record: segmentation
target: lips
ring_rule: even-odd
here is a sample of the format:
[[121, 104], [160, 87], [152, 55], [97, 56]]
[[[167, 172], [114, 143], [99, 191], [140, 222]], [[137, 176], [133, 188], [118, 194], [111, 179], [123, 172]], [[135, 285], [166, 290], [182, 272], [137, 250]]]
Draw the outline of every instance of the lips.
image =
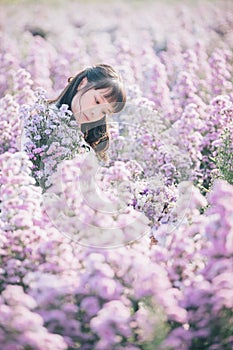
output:
[[85, 114], [84, 112], [83, 115], [85, 119], [85, 120], [89, 121], [89, 119]]

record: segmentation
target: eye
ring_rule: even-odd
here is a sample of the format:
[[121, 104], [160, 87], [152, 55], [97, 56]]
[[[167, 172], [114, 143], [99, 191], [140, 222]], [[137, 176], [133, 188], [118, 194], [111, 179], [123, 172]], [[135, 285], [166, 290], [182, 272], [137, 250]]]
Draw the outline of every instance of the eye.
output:
[[100, 104], [100, 102], [95, 96], [95, 100], [96, 104]]

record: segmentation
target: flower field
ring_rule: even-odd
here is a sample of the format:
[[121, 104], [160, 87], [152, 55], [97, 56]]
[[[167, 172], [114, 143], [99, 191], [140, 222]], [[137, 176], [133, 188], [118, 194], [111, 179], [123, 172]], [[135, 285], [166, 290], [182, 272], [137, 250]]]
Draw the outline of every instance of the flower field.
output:
[[[233, 4], [231, 0], [201, 1], [87, 1], [16, 1], [0, 1], [0, 345], [1, 350], [196, 350], [233, 350], [233, 345], [233, 72]], [[43, 100], [57, 97], [67, 83], [68, 78], [84, 68], [101, 62], [110, 64], [118, 70], [123, 78], [127, 93], [127, 101], [124, 110], [108, 119], [111, 138], [108, 163], [98, 160], [92, 152], [83, 152], [73, 157], [74, 144], [71, 137], [76, 138], [75, 129], [64, 127], [61, 135], [56, 136], [48, 153], [51, 161], [44, 170], [48, 187], [43, 187], [41, 171], [33, 167], [33, 160], [45, 150], [40, 144], [43, 119], [39, 113], [30, 125], [32, 142], [29, 154], [21, 149], [21, 123], [33, 108], [45, 114]], [[52, 168], [53, 155], [64, 154], [64, 149], [69, 150], [56, 169]], [[65, 106], [59, 113], [60, 120], [68, 121]]]

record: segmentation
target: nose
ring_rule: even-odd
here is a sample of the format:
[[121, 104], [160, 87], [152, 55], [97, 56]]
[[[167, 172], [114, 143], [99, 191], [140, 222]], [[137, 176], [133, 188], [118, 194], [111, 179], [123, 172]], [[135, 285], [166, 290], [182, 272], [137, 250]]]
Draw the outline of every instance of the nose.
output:
[[93, 117], [95, 117], [97, 113], [97, 109], [96, 108], [92, 108], [91, 111], [92, 118]]

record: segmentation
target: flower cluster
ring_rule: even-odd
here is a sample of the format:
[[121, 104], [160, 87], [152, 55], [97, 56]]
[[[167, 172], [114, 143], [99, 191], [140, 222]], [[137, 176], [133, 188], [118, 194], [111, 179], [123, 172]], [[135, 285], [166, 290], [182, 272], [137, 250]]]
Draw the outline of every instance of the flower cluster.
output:
[[85, 143], [77, 124], [73, 117], [72, 112], [69, 110], [67, 105], [62, 105], [60, 109], [57, 109], [55, 105], [49, 105], [45, 99], [45, 91], [41, 89], [37, 89], [36, 94], [37, 98], [34, 104], [28, 105], [22, 105], [20, 112], [20, 117], [23, 121], [24, 128], [21, 142], [23, 143], [22, 148], [29, 154], [29, 158], [33, 164], [32, 173], [37, 183], [44, 189], [50, 188], [51, 183], [48, 177], [56, 171], [58, 163], [65, 159], [71, 159], [75, 154], [84, 152], [90, 149]]
[[222, 137], [222, 143], [219, 147], [216, 158], [216, 165], [223, 179], [227, 181], [231, 184], [233, 184], [233, 143], [232, 134], [230, 130], [231, 129], [226, 129], [223, 134]]
[[29, 295], [24, 293], [23, 288], [19, 286], [9, 286], [1, 293], [0, 302], [0, 307], [1, 315], [0, 322], [1, 328], [0, 335], [2, 348], [8, 350], [26, 349], [45, 350], [52, 350], [55, 348], [59, 350], [63, 350], [67, 349], [67, 346], [61, 335], [49, 333], [44, 324], [42, 317], [33, 311], [38, 303]]
[[11, 94], [7, 94], [2, 98], [0, 100], [0, 112], [1, 116], [0, 123], [0, 131], [1, 135], [0, 144], [0, 154], [1, 154], [7, 151], [14, 152], [19, 149], [18, 142], [19, 137], [20, 139], [20, 121], [18, 117], [19, 109], [19, 104], [15, 101], [14, 96], [10, 95]]
[[[173, 282], [176, 286], [184, 294], [180, 303], [187, 312], [186, 322], [176, 326], [174, 328], [165, 342], [166, 346], [173, 348], [196, 349], [200, 348], [209, 349], [231, 349], [233, 343], [232, 336], [233, 325], [232, 318], [233, 314], [232, 293], [233, 289], [231, 276], [233, 271], [232, 262], [233, 245], [232, 242], [232, 229], [233, 225], [232, 214], [229, 204], [232, 200], [233, 192], [232, 186], [221, 180], [215, 180], [213, 190], [208, 197], [210, 207], [207, 209], [205, 217], [195, 217], [195, 222], [184, 226], [185, 230], [178, 229], [169, 240], [170, 252], [172, 252], [168, 261], [174, 260], [173, 266], [164, 261], [172, 275]], [[179, 244], [176, 249], [172, 249], [171, 243], [177, 242], [177, 237], [179, 240]]]
[[[50, 179], [52, 185], [44, 195], [44, 203], [47, 213], [58, 229], [69, 237], [82, 244], [99, 247], [112, 247], [126, 244], [144, 235], [149, 232], [148, 220], [143, 213], [135, 210], [128, 203], [130, 195], [129, 190], [125, 188], [124, 183], [118, 186], [120, 191], [120, 196], [117, 196], [116, 189], [116, 185], [111, 187], [111, 182], [108, 176], [103, 176], [103, 181], [109, 189], [106, 193], [98, 184], [101, 182], [101, 178], [96, 180], [96, 175], [98, 168], [98, 162], [96, 156], [91, 152], [86, 154], [78, 154], [74, 159], [65, 161], [58, 166], [57, 172], [52, 175]], [[116, 166], [111, 168], [115, 173], [111, 178], [117, 178]], [[126, 175], [121, 172], [121, 178]]]

